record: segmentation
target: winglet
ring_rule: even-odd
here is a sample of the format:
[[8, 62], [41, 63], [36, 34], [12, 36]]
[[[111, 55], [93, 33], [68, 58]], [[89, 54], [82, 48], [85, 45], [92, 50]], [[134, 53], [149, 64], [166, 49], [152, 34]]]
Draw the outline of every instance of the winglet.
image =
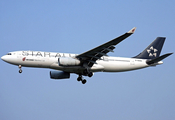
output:
[[132, 28], [129, 32], [126, 33], [134, 33], [136, 29], [136, 27]]

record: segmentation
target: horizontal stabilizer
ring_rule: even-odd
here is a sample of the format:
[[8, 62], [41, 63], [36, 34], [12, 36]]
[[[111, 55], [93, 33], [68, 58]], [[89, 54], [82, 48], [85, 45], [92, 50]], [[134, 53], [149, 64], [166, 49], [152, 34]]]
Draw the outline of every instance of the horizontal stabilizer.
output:
[[168, 53], [166, 54], [151, 60], [148, 60], [146, 63], [149, 65], [153, 64], [158, 62], [171, 55], [172, 54], [174, 53]]

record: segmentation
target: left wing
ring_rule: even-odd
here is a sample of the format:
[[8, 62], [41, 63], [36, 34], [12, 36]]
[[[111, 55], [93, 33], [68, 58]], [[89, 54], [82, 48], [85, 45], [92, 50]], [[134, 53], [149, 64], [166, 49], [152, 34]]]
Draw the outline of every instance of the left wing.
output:
[[95, 62], [96, 64], [96, 60], [100, 59], [102, 56], [107, 55], [108, 52], [113, 52], [113, 49], [115, 49], [115, 47], [113, 47], [128, 37], [135, 32], [136, 28], [135, 26], [133, 29], [132, 29], [128, 32], [112, 40], [97, 47], [81, 54], [77, 55], [76, 58], [78, 58], [83, 64], [85, 63], [90, 67], [92, 67]]

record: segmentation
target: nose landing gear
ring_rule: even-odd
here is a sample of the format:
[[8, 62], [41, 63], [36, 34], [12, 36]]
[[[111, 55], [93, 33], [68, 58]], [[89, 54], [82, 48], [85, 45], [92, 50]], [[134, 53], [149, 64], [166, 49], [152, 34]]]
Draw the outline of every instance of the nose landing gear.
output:
[[87, 82], [86, 79], [83, 79], [82, 75], [78, 75], [80, 76], [77, 78], [77, 81], [81, 81], [83, 85], [84, 84]]
[[22, 73], [22, 68], [21, 70], [22, 66], [21, 65], [17, 66], [19, 67], [19, 73]]

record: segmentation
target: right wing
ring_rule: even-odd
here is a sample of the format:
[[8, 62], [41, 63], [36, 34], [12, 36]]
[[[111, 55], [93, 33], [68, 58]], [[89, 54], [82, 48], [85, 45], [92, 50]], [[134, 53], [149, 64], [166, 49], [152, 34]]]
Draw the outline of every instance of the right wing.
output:
[[108, 52], [113, 52], [113, 49], [115, 49], [115, 47], [113, 47], [128, 37], [135, 32], [136, 27], [135, 27], [128, 32], [112, 40], [97, 47], [81, 54], [77, 55], [76, 58], [78, 58], [83, 64], [85, 63], [90, 67], [92, 67], [95, 62], [96, 64], [96, 60], [100, 59], [102, 56], [107, 55]]

